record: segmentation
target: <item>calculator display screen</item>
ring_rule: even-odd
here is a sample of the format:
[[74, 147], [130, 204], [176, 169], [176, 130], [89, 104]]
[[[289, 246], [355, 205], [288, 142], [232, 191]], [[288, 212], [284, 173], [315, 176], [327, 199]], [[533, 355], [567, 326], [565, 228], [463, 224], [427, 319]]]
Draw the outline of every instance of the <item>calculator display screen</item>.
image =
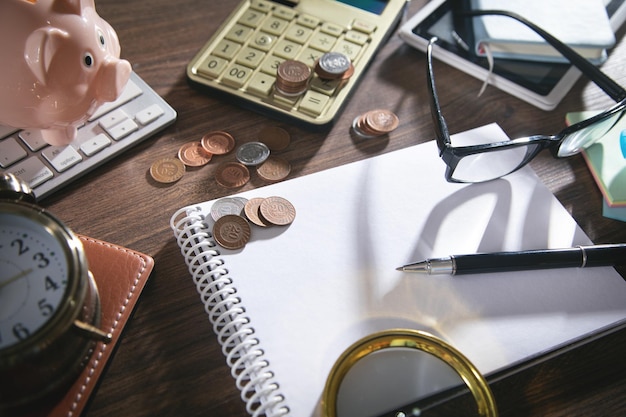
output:
[[388, 3], [388, 0], [338, 0], [338, 1], [366, 11], [380, 15], [383, 11]]

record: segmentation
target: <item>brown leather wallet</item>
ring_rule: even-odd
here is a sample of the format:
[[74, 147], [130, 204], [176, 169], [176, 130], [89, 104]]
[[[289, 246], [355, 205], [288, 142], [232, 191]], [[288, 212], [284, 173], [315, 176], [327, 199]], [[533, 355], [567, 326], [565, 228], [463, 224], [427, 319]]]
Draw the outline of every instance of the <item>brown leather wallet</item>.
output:
[[154, 266], [154, 261], [152, 257], [120, 246], [84, 236], [79, 235], [84, 247], [90, 268], [97, 285], [101, 303], [102, 315], [100, 328], [112, 335], [112, 340], [107, 344], [98, 342], [89, 362], [70, 390], [59, 403], [54, 406], [46, 415], [50, 417], [76, 417], [81, 414], [117, 343], [124, 327], [135, 305]]

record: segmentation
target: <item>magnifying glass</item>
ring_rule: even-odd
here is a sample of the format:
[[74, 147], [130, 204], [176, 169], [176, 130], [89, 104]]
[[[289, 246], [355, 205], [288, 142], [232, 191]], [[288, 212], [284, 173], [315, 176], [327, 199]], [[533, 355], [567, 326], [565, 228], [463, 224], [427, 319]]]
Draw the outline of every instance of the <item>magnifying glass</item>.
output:
[[[322, 398], [322, 413], [324, 417], [371, 417], [385, 415], [391, 417], [410, 417], [451, 414], [428, 414], [430, 410], [452, 398], [466, 398], [468, 389], [475, 404], [463, 405], [463, 411], [471, 410], [469, 416], [494, 417], [498, 415], [494, 397], [484, 377], [464, 355], [445, 341], [427, 332], [407, 329], [390, 329], [364, 337], [345, 350], [335, 363], [327, 379]], [[462, 399], [454, 404], [464, 404]]]

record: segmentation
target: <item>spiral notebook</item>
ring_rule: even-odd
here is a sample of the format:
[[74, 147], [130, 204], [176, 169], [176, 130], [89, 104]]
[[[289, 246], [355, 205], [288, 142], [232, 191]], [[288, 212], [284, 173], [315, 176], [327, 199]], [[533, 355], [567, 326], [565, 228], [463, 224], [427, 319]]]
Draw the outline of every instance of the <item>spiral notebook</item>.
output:
[[[444, 178], [445, 164], [440, 160], [435, 142], [429, 142], [239, 194], [244, 198], [278, 196], [288, 199], [296, 207], [296, 220], [287, 227], [253, 228], [251, 241], [239, 251], [221, 249], [211, 238], [211, 200], [179, 209], [171, 218], [171, 226], [232, 373], [250, 415], [309, 417], [320, 415], [320, 399], [328, 373], [341, 352], [361, 337], [380, 330], [401, 327], [427, 331], [441, 337], [461, 351], [486, 375], [620, 323], [626, 318], [626, 283], [613, 268], [567, 269], [449, 277], [423, 277], [395, 271], [398, 266], [429, 257], [472, 252], [563, 247], [591, 243], [580, 228], [529, 167], [490, 183], [466, 185], [447, 183]], [[507, 137], [497, 125], [489, 125], [454, 136], [452, 140]]]

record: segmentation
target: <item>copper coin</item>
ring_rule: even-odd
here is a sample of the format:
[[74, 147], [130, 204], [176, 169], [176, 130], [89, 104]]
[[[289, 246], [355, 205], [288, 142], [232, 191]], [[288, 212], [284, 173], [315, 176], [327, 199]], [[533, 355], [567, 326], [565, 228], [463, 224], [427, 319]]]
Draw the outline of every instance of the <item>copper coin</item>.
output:
[[188, 142], [180, 147], [178, 154], [179, 159], [187, 166], [202, 166], [207, 164], [212, 158], [212, 154], [208, 153], [204, 148], [200, 142]]
[[234, 188], [241, 187], [249, 181], [250, 175], [248, 168], [242, 164], [237, 162], [225, 162], [217, 166], [215, 177], [216, 181], [221, 185], [227, 188]]
[[244, 208], [244, 212], [249, 221], [258, 226], [263, 227], [270, 225], [270, 223], [266, 222], [259, 214], [259, 210], [261, 203], [266, 199], [257, 197], [256, 198], [252, 198], [246, 203]]
[[264, 163], [257, 167], [257, 172], [259, 176], [263, 179], [267, 181], [274, 182], [280, 181], [286, 178], [289, 174], [291, 169], [291, 165], [286, 159], [279, 157], [274, 156], [270, 156]]
[[275, 225], [287, 225], [293, 222], [296, 214], [294, 206], [287, 200], [281, 197], [274, 196], [264, 199], [259, 208], [259, 212], [265, 221], [266, 220]]
[[302, 62], [294, 60], [286, 60], [280, 64], [277, 70], [277, 75], [275, 83], [275, 87], [278, 92], [287, 96], [298, 95], [306, 91], [311, 73], [310, 67], [306, 64]]
[[366, 120], [368, 126], [374, 130], [383, 133], [388, 133], [394, 130], [398, 127], [399, 121], [398, 117], [392, 112], [388, 110], [382, 109], [378, 109], [367, 112], [365, 116]]
[[184, 164], [177, 158], [163, 158], [156, 161], [150, 166], [150, 174], [155, 181], [162, 183], [172, 183], [178, 181], [184, 174], [186, 170]]
[[231, 214], [220, 217], [214, 224], [212, 231], [215, 241], [224, 248], [234, 250], [243, 248], [249, 241], [251, 236], [251, 230], [247, 220], [240, 216]]
[[222, 131], [214, 131], [204, 135], [201, 140], [202, 147], [208, 152], [214, 155], [220, 155], [225, 154], [229, 152], [234, 148], [235, 144], [235, 140], [232, 135], [226, 132]]
[[289, 133], [285, 129], [275, 126], [265, 126], [259, 133], [259, 141], [267, 145], [271, 151], [281, 151], [287, 148], [291, 142], [291, 138]]

